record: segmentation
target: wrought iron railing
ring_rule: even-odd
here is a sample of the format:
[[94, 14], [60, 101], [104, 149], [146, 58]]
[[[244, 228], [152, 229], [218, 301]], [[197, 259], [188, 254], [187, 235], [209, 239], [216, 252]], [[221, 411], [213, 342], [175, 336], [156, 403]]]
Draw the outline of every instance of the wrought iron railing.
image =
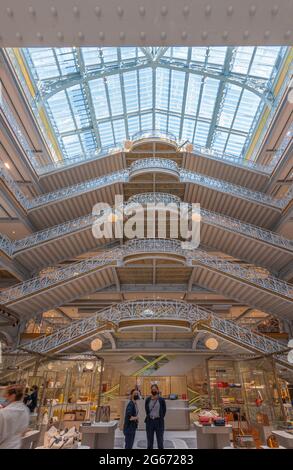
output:
[[276, 199], [269, 195], [251, 190], [244, 187], [240, 186], [200, 174], [185, 170], [179, 168], [175, 161], [167, 159], [155, 158], [147, 158], [134, 161], [129, 169], [119, 171], [97, 178], [60, 189], [56, 191], [40, 195], [32, 199], [28, 199], [19, 188], [17, 184], [3, 166], [0, 169], [0, 176], [5, 182], [16, 198], [26, 210], [32, 209], [49, 203], [54, 202], [85, 193], [116, 182], [127, 182], [129, 178], [132, 174], [141, 170], [150, 169], [150, 171], [155, 168], [168, 170], [177, 174], [181, 182], [188, 182], [196, 184], [239, 197], [281, 209], [285, 207], [291, 199], [293, 195], [293, 187], [291, 187], [285, 197], [281, 199]]
[[193, 149], [192, 154], [200, 154], [205, 157], [213, 159], [217, 161], [222, 161], [226, 163], [229, 163], [235, 166], [242, 168], [248, 168], [252, 170], [262, 172], [260, 173], [270, 174], [273, 170], [273, 165], [263, 165], [255, 162], [251, 160], [246, 160], [241, 157], [237, 157], [232, 155], [225, 152], [221, 153], [209, 148], [195, 144], [193, 144]]
[[[113, 154], [123, 150], [123, 145], [119, 146], [103, 148], [96, 152], [78, 155], [72, 158], [53, 161], [47, 164], [44, 164], [37, 160], [35, 155], [24, 133], [4, 97], [0, 101], [0, 107], [8, 120], [9, 124], [26, 154], [39, 175], [42, 175], [80, 163], [93, 160]], [[238, 157], [225, 153], [220, 153], [214, 150], [199, 145], [193, 144], [195, 154], [199, 152], [204, 156], [218, 160], [231, 163], [239, 167], [248, 168], [270, 174], [274, 167], [273, 162], [280, 157], [278, 151], [270, 165], [260, 165], [251, 160], [244, 160], [243, 157]], [[168, 142], [175, 143], [179, 146], [187, 142], [182, 141], [178, 141], [175, 135], [169, 132], [163, 132], [156, 130], [146, 130], [135, 133], [132, 137], [132, 141], [136, 141], [144, 139], [161, 139]]]
[[159, 130], [149, 129], [151, 130], [144, 130], [134, 133], [131, 138], [132, 141], [136, 141], [146, 139], [161, 139], [163, 140], [172, 142], [177, 144], [178, 140], [174, 133], [168, 132], [163, 132]]
[[23, 193], [20, 189], [19, 186], [14, 180], [8, 171], [4, 168], [3, 164], [0, 164], [0, 177], [5, 183], [8, 188], [12, 193], [16, 199], [26, 211], [30, 208], [30, 201]]
[[[123, 145], [113, 147], [103, 148], [96, 152], [84, 155], [78, 155], [73, 158], [49, 162], [49, 164], [43, 164], [37, 160], [29, 142], [19, 124], [3, 94], [0, 98], [0, 107], [9, 123], [10, 126], [24, 151], [28, 156], [38, 174], [45, 174], [52, 171], [86, 161], [91, 160], [115, 153], [118, 151], [123, 151]], [[282, 87], [282, 92], [278, 93], [278, 97], [274, 101], [269, 117], [262, 131], [262, 138], [259, 139], [259, 143], [254, 152], [252, 160], [246, 160], [241, 157], [234, 156], [227, 153], [220, 153], [214, 150], [194, 144], [193, 143], [194, 153], [198, 152], [207, 157], [228, 162], [240, 167], [248, 168], [270, 174], [283, 153], [287, 145], [286, 137], [280, 147], [275, 154], [271, 162], [267, 165], [262, 165], [255, 162], [264, 135], [271, 123], [278, 105], [288, 84], [289, 77], [284, 83]], [[137, 132], [132, 137], [133, 142], [143, 139], [160, 139], [170, 142], [175, 143], [179, 146], [186, 142], [177, 140], [175, 135], [170, 132], [164, 132], [152, 129]]]
[[179, 178], [179, 173], [180, 171], [178, 166], [176, 162], [172, 160], [161, 158], [145, 158], [134, 161], [129, 168], [130, 177], [132, 175], [131, 174], [139, 170], [143, 170], [146, 169], [152, 170], [153, 168], [158, 169], [164, 169], [172, 171], [177, 173]]
[[227, 261], [222, 258], [211, 255], [201, 249], [190, 250], [182, 248], [180, 241], [169, 239], [135, 239], [128, 242], [123, 247], [116, 247], [98, 254], [97, 256], [79, 262], [73, 263], [66, 267], [57, 269], [49, 274], [36, 277], [4, 290], [0, 294], [0, 303], [5, 304], [60, 283], [73, 279], [80, 275], [110, 264], [122, 263], [125, 257], [132, 254], [149, 253], [162, 253], [178, 255], [183, 257], [188, 265], [199, 263], [212, 269], [229, 275], [239, 280], [288, 298], [293, 300], [293, 286], [267, 273], [261, 273], [257, 268], [240, 266], [239, 264]]
[[128, 170], [123, 170], [125, 171], [120, 171], [87, 181], [71, 186], [69, 186], [53, 192], [38, 196], [31, 201], [31, 208], [35, 208], [35, 207], [55, 201], [59, 200], [89, 191], [111, 184], [117, 182], [126, 182], [128, 179]]
[[35, 353], [44, 354], [48, 353], [53, 350], [57, 350], [95, 331], [99, 328], [112, 329], [111, 325], [118, 327], [122, 321], [142, 320], [150, 324], [154, 321], [159, 320], [172, 320], [176, 321], [181, 320], [186, 321], [190, 324], [190, 328], [196, 327], [197, 323], [201, 322], [200, 328], [206, 329], [213, 332], [226, 339], [251, 351], [260, 353], [266, 355], [276, 354], [277, 359], [281, 360], [284, 364], [288, 364], [286, 357], [281, 356], [285, 349], [284, 345], [277, 341], [256, 333], [232, 321], [220, 318], [210, 311], [193, 304], [182, 301], [166, 300], [162, 301], [156, 300], [142, 300], [125, 302], [111, 306], [104, 310], [99, 312], [92, 316], [82, 320], [76, 321], [50, 335], [37, 339], [31, 341], [22, 345], [26, 351]]
[[[85, 228], [91, 227], [96, 219], [95, 215], [89, 214], [41, 231], [36, 232], [22, 239], [14, 241], [3, 235], [0, 236], [0, 250], [5, 251], [10, 257], [20, 251], [37, 245], [47, 241], [52, 240]], [[236, 219], [226, 216], [201, 208], [200, 213], [202, 221], [208, 224], [218, 226], [262, 241], [288, 250], [293, 250], [293, 242], [277, 234], [250, 224], [242, 222]], [[178, 206], [182, 201], [177, 196], [165, 193], [142, 193], [130, 197], [123, 207], [126, 209], [131, 204], [141, 204], [154, 203], [175, 204]]]
[[108, 155], [114, 155], [115, 153], [122, 152], [125, 147], [121, 146], [113, 146], [100, 149], [98, 151], [90, 153], [78, 155], [74, 157], [64, 159], [49, 163], [50, 164], [40, 166], [39, 164], [36, 168], [39, 175], [44, 175], [55, 171], [82, 163], [99, 159], [107, 156]]
[[[39, 165], [35, 157], [35, 155], [31, 148], [31, 146], [28, 141], [25, 135], [13, 113], [10, 106], [4, 97], [3, 93], [0, 93], [0, 107], [11, 128], [23, 150], [27, 155], [29, 160], [36, 169]], [[1, 83], [0, 86], [1, 88]]]
[[283, 199], [276, 199], [271, 196], [264, 193], [254, 191], [241, 186], [236, 185], [225, 181], [214, 178], [209, 177], [204, 175], [181, 169], [180, 174], [180, 180], [185, 183], [187, 182], [192, 183], [211, 188], [224, 193], [230, 194], [234, 194], [242, 198], [257, 201], [260, 203], [280, 208], [284, 207], [285, 203]]

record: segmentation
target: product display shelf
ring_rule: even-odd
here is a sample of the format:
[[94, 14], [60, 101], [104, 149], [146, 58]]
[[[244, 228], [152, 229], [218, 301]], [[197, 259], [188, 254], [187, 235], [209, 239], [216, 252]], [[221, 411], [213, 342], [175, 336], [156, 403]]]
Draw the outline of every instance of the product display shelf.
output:
[[239, 415], [245, 418], [245, 404], [243, 394], [243, 388], [240, 381], [238, 368], [236, 361], [218, 361], [210, 360], [208, 363], [211, 400], [213, 408], [216, 409], [221, 416], [226, 416], [229, 422], [238, 421]]
[[240, 366], [242, 381], [247, 408], [248, 418], [251, 423], [256, 423], [268, 426], [272, 424], [276, 421], [284, 419], [284, 409], [277, 382], [270, 364], [263, 368], [259, 367], [252, 361], [252, 364], [247, 363]]

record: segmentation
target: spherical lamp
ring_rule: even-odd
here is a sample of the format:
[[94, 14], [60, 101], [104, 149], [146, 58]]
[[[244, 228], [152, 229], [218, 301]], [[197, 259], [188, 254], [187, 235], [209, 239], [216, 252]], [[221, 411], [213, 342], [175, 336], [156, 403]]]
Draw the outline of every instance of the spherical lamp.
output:
[[217, 340], [215, 338], [211, 337], [209, 338], [205, 341], [205, 345], [208, 349], [212, 350], [216, 350], [217, 349], [219, 344]]
[[95, 338], [95, 339], [91, 341], [91, 350], [93, 351], [97, 351], [101, 349], [103, 345], [103, 343], [101, 339], [97, 338]]
[[91, 362], [86, 362], [85, 367], [87, 370], [92, 370], [94, 367], [94, 363], [90, 361]]
[[293, 339], [290, 339], [288, 343], [288, 348], [293, 348]]

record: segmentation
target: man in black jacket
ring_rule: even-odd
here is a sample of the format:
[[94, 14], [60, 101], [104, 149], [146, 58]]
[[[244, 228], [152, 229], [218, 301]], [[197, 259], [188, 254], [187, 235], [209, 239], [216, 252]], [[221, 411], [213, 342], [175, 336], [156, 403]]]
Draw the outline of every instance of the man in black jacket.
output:
[[146, 417], [145, 421], [146, 425], [147, 443], [147, 449], [153, 449], [154, 439], [154, 432], [156, 434], [158, 449], [164, 449], [164, 419], [166, 412], [166, 403], [164, 399], [159, 396], [159, 389], [156, 383], [151, 386], [151, 396], [146, 399], [145, 404]]
[[125, 437], [125, 449], [132, 449], [138, 424], [138, 408], [136, 402], [140, 397], [138, 392], [135, 388], [131, 392], [131, 398], [126, 408], [125, 415], [123, 432]]

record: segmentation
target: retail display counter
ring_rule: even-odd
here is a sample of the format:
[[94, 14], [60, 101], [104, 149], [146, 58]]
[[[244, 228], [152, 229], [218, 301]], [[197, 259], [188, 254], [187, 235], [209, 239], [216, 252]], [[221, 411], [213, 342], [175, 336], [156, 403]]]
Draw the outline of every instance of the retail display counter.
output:
[[194, 421], [194, 425], [196, 429], [197, 445], [197, 449], [222, 449], [230, 446], [230, 435], [232, 431], [232, 425], [221, 426], [217, 426], [213, 425], [209, 426], [204, 426]]
[[[190, 428], [190, 424], [188, 404], [188, 400], [176, 399], [178, 400], [172, 400], [166, 399], [166, 404], [167, 410], [165, 418], [165, 430], [187, 430]], [[145, 419], [145, 401], [146, 400], [142, 399], [137, 401], [139, 416], [138, 430], [145, 430], [145, 425], [144, 421]], [[120, 416], [120, 429], [123, 429], [124, 419], [126, 407], [129, 401], [128, 399], [121, 399]]]
[[81, 442], [82, 446], [88, 446], [92, 449], [114, 449], [114, 443], [115, 431], [118, 425], [118, 421], [111, 421], [109, 422], [94, 423], [90, 425], [84, 425], [84, 424], [80, 426], [80, 431], [82, 435], [82, 439]]

